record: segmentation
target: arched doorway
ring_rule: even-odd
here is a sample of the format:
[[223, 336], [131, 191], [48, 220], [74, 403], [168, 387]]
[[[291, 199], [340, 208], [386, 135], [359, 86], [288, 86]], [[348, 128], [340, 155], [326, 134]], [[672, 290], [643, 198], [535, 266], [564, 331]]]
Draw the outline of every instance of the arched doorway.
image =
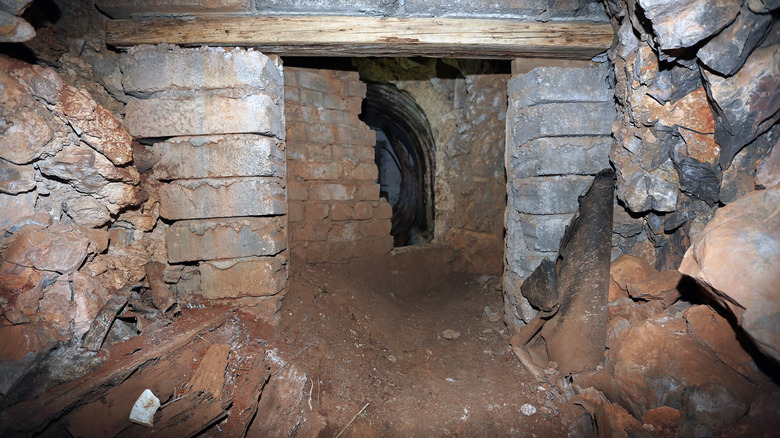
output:
[[422, 110], [410, 95], [400, 90], [392, 84], [368, 83], [366, 97], [363, 102], [361, 119], [377, 133], [377, 139], [375, 159], [378, 169], [382, 196], [386, 198], [393, 208], [392, 227], [391, 232], [396, 247], [430, 242], [433, 238], [434, 216], [434, 203], [435, 145], [429, 124]]

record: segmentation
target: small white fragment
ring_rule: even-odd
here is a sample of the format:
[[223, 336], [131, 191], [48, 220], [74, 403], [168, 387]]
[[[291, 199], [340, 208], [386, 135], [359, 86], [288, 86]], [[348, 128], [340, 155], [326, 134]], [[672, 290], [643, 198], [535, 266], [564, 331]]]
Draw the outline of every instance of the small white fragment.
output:
[[537, 411], [535, 407], [529, 404], [524, 404], [521, 408], [521, 413], [526, 416], [530, 416], [534, 415]]
[[139, 396], [132, 409], [129, 417], [129, 421], [149, 427], [153, 427], [154, 416], [160, 405], [159, 399], [154, 395], [150, 389], [145, 389], [143, 393]]
[[457, 382], [456, 381], [456, 380], [450, 377], [446, 377], [448, 378], [445, 378], [445, 381], [453, 383]]

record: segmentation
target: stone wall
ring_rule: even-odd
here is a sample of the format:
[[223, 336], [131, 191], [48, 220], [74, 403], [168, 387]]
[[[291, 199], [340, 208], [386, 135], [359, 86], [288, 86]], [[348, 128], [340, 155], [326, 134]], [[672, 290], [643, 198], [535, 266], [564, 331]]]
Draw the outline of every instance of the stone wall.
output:
[[690, 243], [701, 231], [717, 209], [756, 189], [774, 185], [778, 181], [777, 151], [780, 128], [777, 124], [780, 113], [780, 42], [776, 17], [777, 7], [761, 1], [724, 1], [716, 8], [684, 3], [671, 8], [654, 1], [642, 0], [628, 8], [623, 2], [608, 1], [616, 32], [617, 43], [609, 55], [614, 64], [617, 83], [616, 92], [619, 114], [613, 130], [615, 141], [610, 156], [618, 175], [618, 198], [623, 208], [616, 209], [614, 244], [619, 251], [642, 257], [659, 269], [676, 269]]
[[186, 0], [157, 0], [141, 2], [134, 0], [101, 0], [96, 3], [100, 9], [114, 18], [141, 17], [168, 15], [216, 14], [227, 15], [347, 15], [366, 16], [421, 17], [460, 16], [515, 18], [546, 20], [555, 19], [582, 19], [594, 21], [607, 21], [602, 2], [597, 0], [506, 0], [492, 1], [457, 0], [453, 1], [435, 0], [416, 0], [398, 1], [376, 0], [341, 0], [325, 2], [321, 0], [224, 0], [207, 2]]
[[131, 97], [126, 108], [125, 123], [130, 133], [145, 144], [136, 144], [136, 160], [143, 169], [144, 185], [159, 208], [160, 220], [154, 238], [164, 242], [164, 251], [155, 254], [155, 260], [166, 263], [163, 279], [170, 283], [179, 283], [177, 290], [184, 300], [198, 297], [248, 306], [270, 321], [281, 303], [287, 276], [287, 201], [282, 69], [279, 61], [252, 50], [212, 48], [185, 49], [162, 45], [134, 47], [121, 55], [122, 82], [125, 92]]
[[496, 66], [487, 62], [466, 60], [386, 59], [359, 59], [354, 61], [365, 80], [391, 83], [411, 96], [423, 111], [430, 125], [435, 145], [434, 208], [434, 243], [446, 243], [453, 247], [455, 259], [455, 267], [458, 271], [477, 273], [498, 273], [502, 272], [503, 234], [503, 214], [506, 203], [505, 178], [503, 169], [506, 109], [506, 83], [510, 75], [496, 72]]
[[[0, 55], [0, 203], [0, 307], [3, 317], [0, 321], [0, 336], [3, 340], [0, 363], [22, 360], [21, 369], [52, 340], [67, 340], [84, 334], [102, 305], [123, 286], [141, 282], [145, 277], [144, 265], [151, 260], [152, 247], [140, 238], [153, 228], [156, 216], [143, 205], [148, 196], [140, 186], [140, 176], [132, 161], [131, 136], [116, 117], [84, 91], [66, 84], [53, 69], [34, 66]], [[3, 367], [0, 394], [18, 376]]]
[[377, 168], [374, 159], [375, 133], [357, 118], [367, 89], [355, 72], [300, 68], [285, 68], [285, 103], [287, 123], [287, 161], [288, 165], [290, 241], [291, 253], [296, 260], [312, 263], [345, 261], [349, 259], [389, 253], [394, 244], [390, 234], [392, 210], [386, 200], [380, 197]]
[[545, 257], [555, 260], [566, 227], [578, 210], [578, 197], [587, 191], [596, 173], [610, 166], [608, 156], [611, 144], [610, 132], [615, 116], [611, 75], [608, 63], [581, 63], [568, 67], [538, 67], [526, 73], [514, 75], [508, 84], [509, 106], [507, 117], [507, 143], [506, 154], [507, 192], [504, 288], [505, 300], [505, 322], [516, 330], [536, 314], [520, 292], [520, 286]]

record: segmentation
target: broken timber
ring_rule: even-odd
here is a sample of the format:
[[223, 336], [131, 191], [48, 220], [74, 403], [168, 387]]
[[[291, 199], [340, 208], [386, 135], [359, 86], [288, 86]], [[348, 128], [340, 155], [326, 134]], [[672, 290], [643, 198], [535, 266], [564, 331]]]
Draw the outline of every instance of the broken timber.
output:
[[219, 326], [234, 315], [230, 308], [216, 306], [205, 309], [196, 309], [185, 312], [164, 330], [160, 330], [149, 336], [141, 335], [119, 344], [114, 345], [108, 349], [106, 361], [95, 371], [77, 380], [59, 385], [44, 393], [41, 397], [23, 402], [9, 407], [6, 412], [9, 418], [15, 418], [14, 422], [0, 423], [0, 436], [32, 436], [42, 431], [52, 422], [82, 405], [98, 399], [104, 392], [105, 388], [119, 384], [143, 364], [156, 359], [166, 352], [176, 350], [189, 342], [199, 334]]
[[558, 58], [587, 60], [611, 47], [614, 29], [607, 23], [569, 22], [528, 22], [506, 19], [411, 18], [390, 18], [341, 16], [267, 17], [198, 17], [190, 19], [126, 19], [112, 20], [107, 23], [107, 43], [117, 47], [128, 47], [133, 45], [167, 43], [181, 45], [250, 46], [266, 53], [291, 56], [410, 56], [511, 59], [518, 57]]

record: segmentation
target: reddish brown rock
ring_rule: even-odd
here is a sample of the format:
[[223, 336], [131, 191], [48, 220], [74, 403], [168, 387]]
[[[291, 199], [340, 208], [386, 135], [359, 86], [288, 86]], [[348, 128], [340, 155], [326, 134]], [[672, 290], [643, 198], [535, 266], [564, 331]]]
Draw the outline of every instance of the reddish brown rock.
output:
[[714, 102], [713, 109], [716, 115], [716, 141], [721, 147], [720, 164], [722, 168], [727, 168], [738, 151], [768, 129], [778, 120], [780, 107], [780, 64], [780, 44], [775, 43], [758, 48], [748, 57], [744, 65], [734, 76], [724, 78], [703, 68], [702, 72], [710, 99]]
[[771, 152], [759, 163], [756, 169], [755, 180], [755, 185], [761, 187], [768, 188], [780, 184], [780, 140], [772, 148]]
[[695, 338], [713, 349], [718, 358], [733, 369], [754, 382], [763, 382], [768, 378], [758, 370], [752, 358], [740, 344], [737, 333], [728, 321], [709, 306], [705, 305], [695, 305], [687, 310], [683, 315], [688, 324], [688, 332]]
[[633, 430], [637, 430], [641, 428], [641, 423], [620, 405], [613, 403], [603, 403], [598, 408], [596, 412], [595, 418], [598, 428], [598, 438], [624, 438], [628, 437], [628, 431]]
[[117, 165], [123, 165], [132, 161], [132, 137], [113, 114], [107, 109], [96, 102], [86, 92], [64, 84], [58, 95], [59, 101], [54, 110], [62, 113], [81, 137], [83, 141]]
[[780, 272], [777, 268], [780, 264], [780, 187], [775, 187], [754, 192], [719, 209], [713, 218], [695, 240], [686, 253], [679, 271], [692, 277], [706, 289], [713, 298], [735, 315], [739, 324], [762, 352], [780, 361]]
[[664, 436], [678, 436], [680, 427], [680, 418], [681, 414], [679, 410], [673, 408], [668, 406], [664, 406], [646, 411], [642, 418], [642, 423], [652, 425], [656, 434]]
[[46, 333], [46, 331], [38, 328], [30, 324], [21, 324], [10, 326], [0, 326], [0, 361], [14, 361], [22, 359], [28, 353], [36, 354], [44, 349], [51, 339]]
[[30, 191], [35, 188], [35, 172], [33, 166], [20, 166], [0, 159], [0, 193], [16, 194]]
[[24, 226], [14, 241], [3, 254], [3, 258], [8, 262], [45, 271], [54, 271], [62, 273], [73, 272], [80, 267], [87, 255], [88, 251], [89, 240], [77, 233], [71, 225], [57, 224], [47, 229], [36, 226]]
[[620, 286], [610, 277], [609, 285], [608, 300], [609, 304], [621, 298], [628, 298], [628, 294], [626, 290], [620, 288]]
[[631, 297], [635, 299], [648, 300], [660, 300], [663, 304], [664, 308], [672, 304], [680, 298], [681, 294], [678, 287], [683, 276], [676, 270], [674, 271], [665, 271], [654, 274], [640, 281], [632, 282], [628, 284], [628, 292]]
[[34, 208], [38, 196], [36, 191], [14, 196], [0, 193], [0, 229], [5, 229], [14, 225], [35, 214]]
[[622, 404], [639, 418], [648, 410], [675, 403], [679, 403], [686, 388], [717, 384], [727, 389], [738, 400], [747, 401], [756, 395], [756, 389], [745, 379], [720, 361], [712, 350], [687, 335], [686, 320], [663, 318], [658, 320], [639, 322], [624, 331], [609, 354], [615, 380], [621, 390]]
[[73, 328], [74, 336], [80, 337], [87, 332], [94, 319], [101, 307], [105, 304], [108, 299], [107, 295], [99, 280], [80, 272], [76, 272], [73, 277], [73, 301], [76, 307], [73, 322]]
[[55, 283], [44, 290], [44, 296], [38, 303], [38, 310], [37, 315], [40, 320], [46, 323], [63, 335], [70, 335], [71, 324], [76, 312], [76, 304], [71, 299], [71, 292], [67, 278], [61, 276]]
[[640, 281], [659, 272], [643, 259], [635, 256], [624, 254], [613, 261], [610, 266], [610, 275], [613, 281], [623, 290], [628, 290], [628, 284]]

